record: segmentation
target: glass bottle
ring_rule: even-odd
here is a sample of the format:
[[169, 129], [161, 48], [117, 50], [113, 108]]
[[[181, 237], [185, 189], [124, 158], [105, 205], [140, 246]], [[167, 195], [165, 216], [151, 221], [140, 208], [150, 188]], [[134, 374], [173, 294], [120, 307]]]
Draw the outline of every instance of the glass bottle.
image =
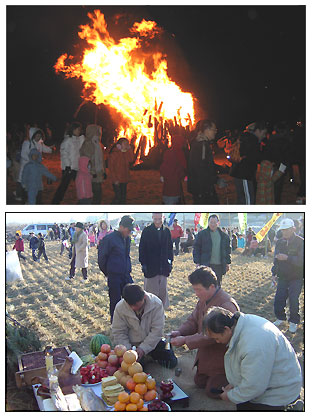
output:
[[53, 350], [52, 346], [47, 346], [45, 349], [45, 362], [47, 374], [48, 378], [50, 373], [53, 373]]

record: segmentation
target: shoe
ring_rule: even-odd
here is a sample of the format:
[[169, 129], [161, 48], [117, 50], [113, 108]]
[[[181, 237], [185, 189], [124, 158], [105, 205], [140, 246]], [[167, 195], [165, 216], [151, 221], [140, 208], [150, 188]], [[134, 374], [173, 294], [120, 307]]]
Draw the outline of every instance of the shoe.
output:
[[297, 328], [297, 324], [290, 322], [289, 323], [289, 331], [292, 333], [296, 333]]
[[282, 320], [277, 319], [273, 324], [276, 326], [279, 326], [284, 323], [286, 322], [283, 320]]
[[69, 276], [64, 279], [69, 281], [73, 279], [75, 277], [71, 277]]

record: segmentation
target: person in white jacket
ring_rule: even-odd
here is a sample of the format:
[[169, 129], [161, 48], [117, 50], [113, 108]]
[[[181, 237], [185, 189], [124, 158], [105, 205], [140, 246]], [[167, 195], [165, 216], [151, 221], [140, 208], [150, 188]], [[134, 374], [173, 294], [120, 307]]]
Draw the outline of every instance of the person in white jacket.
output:
[[52, 153], [52, 148], [44, 144], [44, 133], [40, 128], [36, 127], [29, 127], [29, 138], [24, 141], [22, 145], [20, 163], [20, 168], [17, 183], [17, 190], [16, 194], [17, 196], [17, 200], [23, 200], [24, 193], [23, 188], [21, 184], [22, 180], [22, 176], [25, 165], [30, 161], [29, 154], [31, 149], [37, 149], [42, 156], [42, 153]]
[[73, 122], [68, 129], [62, 142], [60, 148], [61, 163], [62, 175], [62, 179], [60, 184], [52, 200], [52, 204], [60, 204], [64, 197], [66, 191], [71, 181], [74, 181], [76, 177], [78, 169], [78, 163], [80, 156], [80, 149], [85, 139], [85, 135], [81, 135], [82, 127], [81, 122]]
[[144, 291], [139, 285], [133, 284], [127, 284], [124, 288], [122, 293], [123, 297], [117, 304], [114, 311], [112, 326], [112, 334], [115, 345], [120, 344], [124, 345], [127, 349], [131, 349], [134, 345], [138, 354], [138, 359], [141, 363], [144, 362], [144, 356], [148, 354], [155, 360], [163, 366], [171, 368], [176, 367], [177, 360], [170, 344], [170, 349], [166, 349], [166, 342], [163, 335], [165, 320], [164, 310], [162, 302], [158, 297], [153, 294]]
[[254, 315], [238, 312], [234, 314], [227, 310], [220, 307], [212, 307], [204, 318], [203, 327], [208, 335], [219, 343], [226, 344], [228, 348], [224, 357], [226, 377], [229, 383], [220, 395], [222, 400], [234, 402], [237, 406], [237, 411], [268, 410], [274, 411], [283, 410], [299, 398], [302, 385], [301, 369], [295, 352], [290, 343], [283, 334], [275, 325], [264, 318]]

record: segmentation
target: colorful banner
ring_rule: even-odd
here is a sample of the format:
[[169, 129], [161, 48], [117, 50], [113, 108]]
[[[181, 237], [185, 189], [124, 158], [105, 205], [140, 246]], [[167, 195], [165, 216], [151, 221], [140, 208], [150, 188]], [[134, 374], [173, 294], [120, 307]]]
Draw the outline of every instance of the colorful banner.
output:
[[238, 217], [241, 233], [245, 233], [244, 232], [247, 228], [247, 213], [238, 213]]
[[173, 223], [174, 220], [177, 213], [170, 213], [168, 223], [168, 227], [170, 227]]
[[274, 213], [272, 217], [269, 221], [256, 235], [257, 241], [260, 242], [261, 242], [272, 227], [273, 225], [283, 213]]
[[207, 228], [208, 227], [208, 223], [209, 213], [201, 213], [201, 216], [199, 221], [199, 225], [203, 227], [203, 228]]

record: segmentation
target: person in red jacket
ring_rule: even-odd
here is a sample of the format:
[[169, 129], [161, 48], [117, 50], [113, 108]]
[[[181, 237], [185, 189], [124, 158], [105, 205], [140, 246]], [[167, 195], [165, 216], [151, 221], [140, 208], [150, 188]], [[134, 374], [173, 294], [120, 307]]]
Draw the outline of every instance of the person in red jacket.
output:
[[22, 256], [22, 252], [24, 252], [24, 244], [23, 240], [18, 232], [17, 234], [16, 232], [16, 241], [13, 247], [13, 251], [15, 249], [17, 251], [19, 259], [24, 259], [22, 260], [26, 261], [26, 258], [23, 254]]
[[173, 242], [175, 246], [175, 250], [174, 254], [176, 257], [179, 253], [180, 238], [184, 235], [184, 233], [182, 228], [179, 224], [178, 226], [178, 220], [176, 219], [174, 219], [173, 227], [171, 231], [171, 235], [172, 241]]
[[126, 204], [126, 196], [127, 184], [130, 179], [130, 165], [134, 160], [134, 156], [133, 151], [131, 147], [127, 138], [120, 138], [117, 142], [112, 148], [109, 155], [108, 161], [109, 177], [112, 182], [113, 188], [115, 195], [114, 200], [111, 202], [114, 204]]
[[164, 154], [163, 161], [160, 167], [160, 179], [163, 184], [163, 204], [177, 204], [182, 203], [183, 195], [182, 182], [186, 174], [187, 165], [184, 153], [182, 148], [183, 148], [185, 142], [184, 137], [179, 135], [172, 136], [172, 144], [171, 148], [167, 150]]

